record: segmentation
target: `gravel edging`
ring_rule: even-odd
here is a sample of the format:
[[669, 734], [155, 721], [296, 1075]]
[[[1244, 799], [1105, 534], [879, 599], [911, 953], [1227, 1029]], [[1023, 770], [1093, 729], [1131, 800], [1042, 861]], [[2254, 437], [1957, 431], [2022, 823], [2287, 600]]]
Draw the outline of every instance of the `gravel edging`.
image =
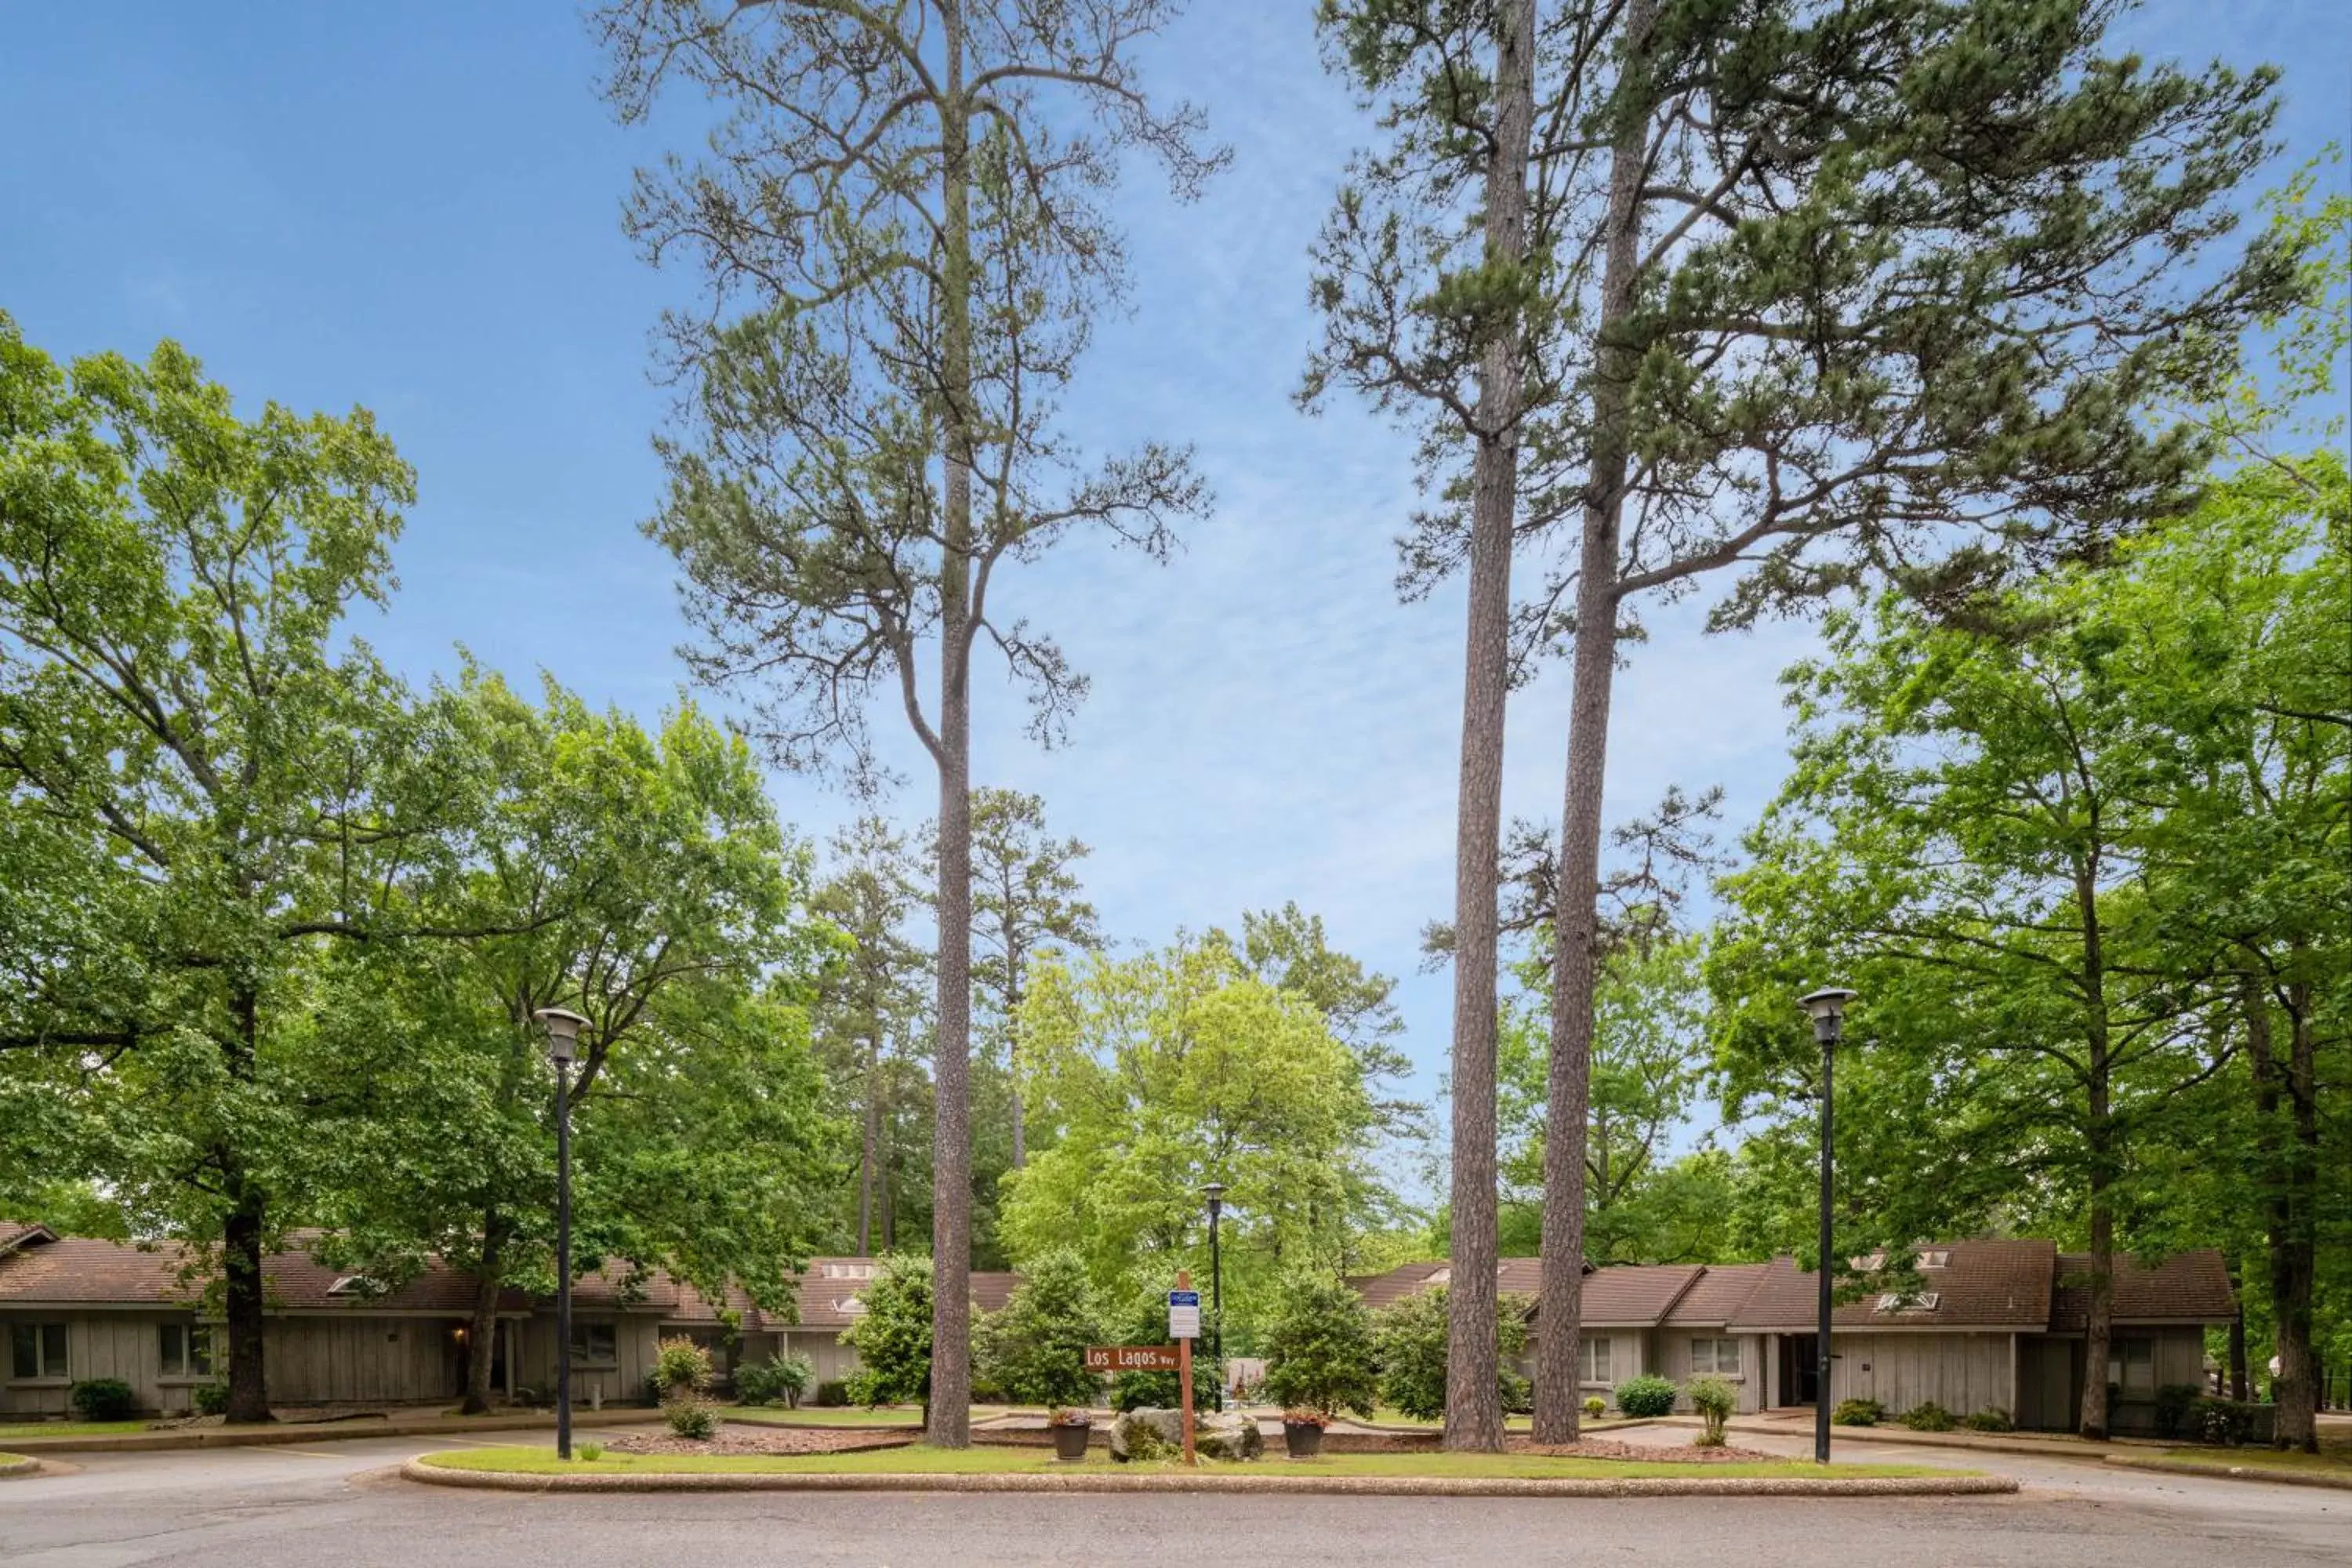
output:
[[404, 1479], [430, 1485], [521, 1492], [830, 1491], [1089, 1493], [1130, 1492], [1254, 1492], [1391, 1496], [1614, 1498], [1715, 1496], [1902, 1497], [2009, 1494], [2020, 1489], [2013, 1478], [1992, 1476], [1831, 1479], [1696, 1478], [1559, 1479], [1381, 1477], [1289, 1477], [1217, 1474], [1094, 1475], [1012, 1474], [807, 1474], [738, 1472], [549, 1476], [453, 1468], [412, 1459], [400, 1468]]
[[2347, 1490], [2352, 1490], [2352, 1475], [2341, 1477], [2259, 1466], [2234, 1466], [2222, 1463], [2176, 1463], [2128, 1455], [2109, 1455], [2105, 1463], [2147, 1473], [2274, 1483]]
[[38, 1458], [10, 1453], [0, 1453], [0, 1479], [35, 1474], [42, 1468]]

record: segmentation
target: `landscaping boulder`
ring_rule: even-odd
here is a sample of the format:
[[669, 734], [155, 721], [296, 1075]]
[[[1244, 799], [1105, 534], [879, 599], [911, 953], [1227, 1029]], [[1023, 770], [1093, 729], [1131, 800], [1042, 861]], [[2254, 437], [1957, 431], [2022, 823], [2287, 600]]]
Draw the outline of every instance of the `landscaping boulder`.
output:
[[1145, 1406], [1119, 1414], [1111, 1424], [1109, 1447], [1112, 1458], [1119, 1462], [1160, 1459], [1181, 1453], [1181, 1413], [1175, 1409]]
[[1231, 1413], [1202, 1416], [1196, 1427], [1196, 1448], [1200, 1455], [1214, 1459], [1236, 1461], [1258, 1459], [1263, 1452], [1264, 1437], [1256, 1421]]

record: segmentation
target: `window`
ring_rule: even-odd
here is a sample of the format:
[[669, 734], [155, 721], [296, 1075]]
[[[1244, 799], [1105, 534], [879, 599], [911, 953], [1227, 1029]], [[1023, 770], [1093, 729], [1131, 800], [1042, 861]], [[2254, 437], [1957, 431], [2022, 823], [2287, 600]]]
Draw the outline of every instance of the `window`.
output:
[[1948, 1267], [1949, 1255], [1948, 1249], [1927, 1249], [1919, 1253], [1916, 1261], [1917, 1267], [1922, 1269], [1940, 1269]]
[[877, 1266], [871, 1263], [835, 1263], [824, 1266], [823, 1276], [829, 1279], [870, 1279], [877, 1276]]
[[617, 1341], [615, 1325], [610, 1322], [575, 1321], [572, 1328], [571, 1359], [575, 1365], [612, 1365], [617, 1363]]
[[1910, 1311], [1934, 1311], [1940, 1303], [1940, 1293], [1936, 1291], [1910, 1293], [1895, 1291], [1884, 1293], [1878, 1297], [1874, 1305], [1875, 1311], [1882, 1313]]
[[2111, 1342], [2108, 1380], [2127, 1398], [2152, 1398], [2155, 1393], [2154, 1339], [2145, 1336], [2118, 1337]]
[[1694, 1374], [1714, 1373], [1737, 1376], [1742, 1372], [1738, 1339], [1731, 1337], [1697, 1337], [1691, 1340], [1691, 1370]]
[[64, 1379], [68, 1376], [67, 1356], [67, 1326], [63, 1322], [18, 1323], [12, 1327], [13, 1377], [21, 1380], [42, 1379]]
[[170, 1378], [207, 1378], [215, 1371], [211, 1330], [194, 1324], [165, 1323], [159, 1326], [161, 1375]]
[[1581, 1379], [1584, 1383], [1605, 1384], [1612, 1382], [1612, 1341], [1606, 1337], [1582, 1339], [1580, 1343]]

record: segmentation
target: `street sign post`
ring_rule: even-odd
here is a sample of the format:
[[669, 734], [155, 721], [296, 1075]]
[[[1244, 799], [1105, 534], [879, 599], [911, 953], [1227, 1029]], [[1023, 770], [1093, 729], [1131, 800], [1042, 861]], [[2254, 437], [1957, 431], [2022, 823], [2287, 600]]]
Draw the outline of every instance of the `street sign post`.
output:
[[1177, 1342], [1180, 1362], [1181, 1423], [1184, 1463], [1189, 1467], [1196, 1466], [1192, 1359], [1192, 1342], [1199, 1336], [1200, 1312], [1198, 1291], [1192, 1289], [1188, 1271], [1179, 1270], [1175, 1289], [1169, 1293], [1170, 1337]]
[[1133, 1372], [1174, 1372], [1181, 1370], [1181, 1358], [1178, 1346], [1171, 1344], [1139, 1346], [1088, 1346], [1084, 1352], [1084, 1365], [1087, 1371], [1107, 1373]]

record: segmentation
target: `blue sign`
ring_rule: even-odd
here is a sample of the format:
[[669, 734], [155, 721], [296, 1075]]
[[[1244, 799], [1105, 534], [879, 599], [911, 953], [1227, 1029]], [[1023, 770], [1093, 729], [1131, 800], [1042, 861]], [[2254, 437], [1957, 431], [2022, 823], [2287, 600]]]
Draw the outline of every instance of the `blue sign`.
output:
[[1200, 1295], [1198, 1290], [1170, 1290], [1168, 1300], [1171, 1307], [1189, 1307], [1197, 1308], [1200, 1303]]

